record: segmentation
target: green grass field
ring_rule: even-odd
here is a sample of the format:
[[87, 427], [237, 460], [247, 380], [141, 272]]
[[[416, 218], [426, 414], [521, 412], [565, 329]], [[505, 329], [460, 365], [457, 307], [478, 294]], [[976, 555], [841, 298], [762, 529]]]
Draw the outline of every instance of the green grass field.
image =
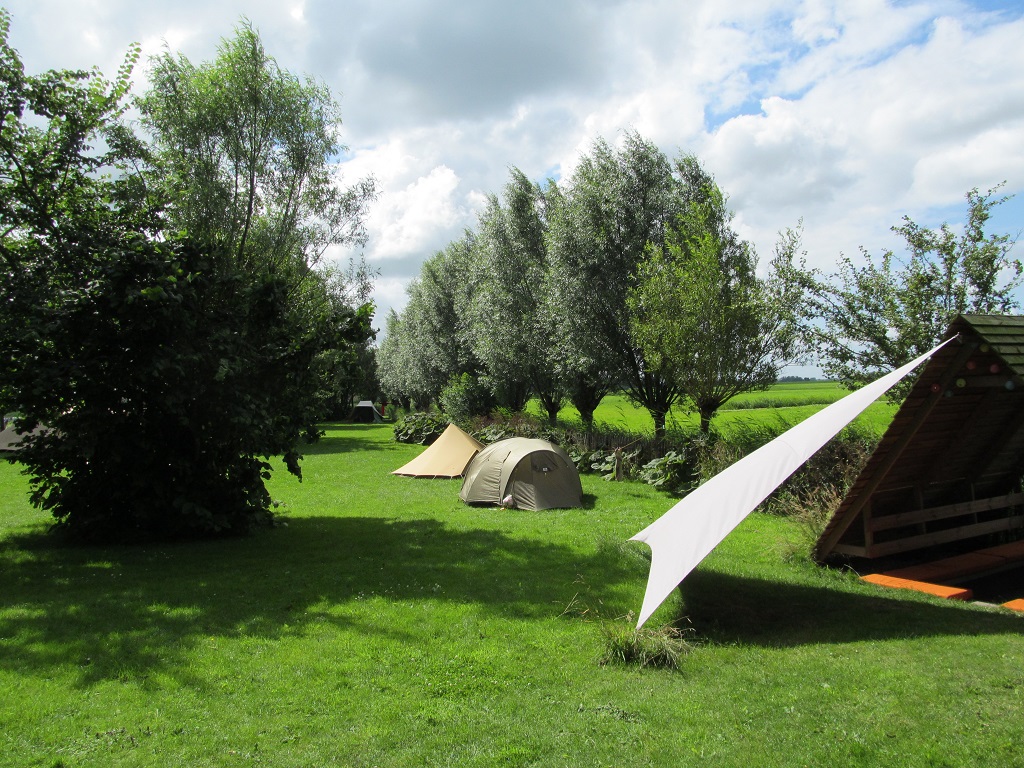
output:
[[423, 449], [394, 443], [388, 426], [336, 426], [306, 459], [302, 484], [279, 470], [272, 482], [272, 493], [287, 504], [286, 525], [244, 539], [143, 547], [59, 548], [42, 533], [47, 519], [25, 502], [26, 481], [13, 466], [0, 466], [0, 764], [7, 766], [701, 766], [1024, 766], [1020, 714], [1024, 701], [1024, 616], [877, 588], [788, 556], [800, 534], [792, 521], [755, 514], [730, 535], [651, 620], [657, 626], [683, 614], [694, 647], [677, 671], [600, 664], [606, 629], [640, 606], [647, 572], [646, 547], [625, 540], [668, 509], [674, 501], [644, 485], [584, 477], [585, 509], [535, 512], [464, 507], [457, 499], [458, 481], [417, 480], [388, 474]]
[[[743, 393], [725, 404], [712, 421], [712, 427], [726, 433], [735, 428], [767, 421], [787, 429], [849, 393], [838, 384], [831, 382], [778, 383], [764, 392]], [[623, 394], [605, 396], [595, 413], [596, 425], [632, 432], [653, 433], [653, 421], [647, 411], [634, 405]], [[873, 404], [858, 418], [858, 422], [881, 434], [891, 421], [896, 409], [892, 404], [882, 400]], [[669, 429], [692, 431], [698, 428], [699, 420], [696, 414], [688, 413], [682, 406], [676, 406], [668, 416], [667, 425]], [[579, 412], [570, 405], [562, 409], [558, 418], [569, 424], [580, 424]], [[531, 401], [527, 410], [539, 418], [543, 413], [539, 401]]]

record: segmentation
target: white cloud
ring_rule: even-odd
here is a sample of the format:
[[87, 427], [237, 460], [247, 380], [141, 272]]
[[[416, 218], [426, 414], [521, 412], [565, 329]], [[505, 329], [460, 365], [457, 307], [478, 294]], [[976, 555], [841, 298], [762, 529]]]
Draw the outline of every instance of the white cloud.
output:
[[402, 289], [422, 261], [473, 224], [486, 192], [500, 193], [513, 164], [538, 180], [549, 174], [567, 176], [597, 136], [613, 141], [626, 130], [637, 130], [673, 155], [679, 149], [697, 152], [730, 196], [740, 230], [767, 256], [779, 230], [803, 218], [809, 255], [823, 266], [863, 244], [874, 252], [893, 242], [888, 228], [904, 215], [945, 215], [971, 186], [987, 188], [1006, 178], [1009, 193], [1024, 191], [1024, 156], [1019, 150], [1024, 118], [1024, 19], [1013, 0], [986, 1], [984, 11], [963, 0], [736, 0], [620, 0], [470, 4], [446, 0], [339, 5], [321, 0], [230, 0], [133, 3], [128, 0], [7, 0], [13, 16], [12, 39], [30, 69], [98, 66], [113, 75], [131, 41], [141, 41], [147, 54], [159, 52], [163, 40], [195, 61], [208, 59], [244, 13], [262, 33], [267, 48], [285, 68], [323, 78], [342, 103], [343, 139], [352, 147], [342, 166], [346, 180], [374, 174], [383, 191], [368, 220], [371, 238], [365, 254], [383, 273], [377, 289], [382, 303], [402, 304]]
[[[437, 166], [400, 190], [391, 191], [370, 213], [368, 224], [375, 236], [376, 245], [372, 252], [373, 258], [381, 260], [412, 255], [420, 252], [425, 243], [435, 241], [439, 232], [446, 233], [469, 218], [470, 211], [457, 198], [459, 180], [454, 171], [444, 166]], [[432, 254], [424, 253], [424, 257]]]

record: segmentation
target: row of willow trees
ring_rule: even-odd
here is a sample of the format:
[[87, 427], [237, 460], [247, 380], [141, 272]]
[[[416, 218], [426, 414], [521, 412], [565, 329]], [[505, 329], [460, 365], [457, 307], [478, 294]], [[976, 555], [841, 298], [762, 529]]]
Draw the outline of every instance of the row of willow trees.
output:
[[[782, 230], [770, 262], [761, 269], [753, 246], [736, 235], [725, 195], [696, 157], [684, 153], [672, 160], [643, 137], [629, 132], [617, 148], [599, 139], [565, 183], [538, 185], [515, 167], [501, 197], [492, 194], [476, 228], [426, 261], [401, 314], [391, 312], [377, 357], [379, 381], [386, 396], [424, 406], [435, 402], [452, 415], [484, 414], [497, 405], [517, 412], [534, 395], [552, 420], [566, 401], [576, 407], [588, 427], [604, 394], [621, 390], [653, 416], [656, 436], [664, 435], [666, 414], [678, 403], [698, 414], [705, 433], [716, 411], [734, 395], [771, 386], [783, 366], [813, 357], [828, 376], [854, 389], [932, 349], [958, 314], [1016, 312], [1024, 267], [1013, 255], [1014, 237], [986, 232], [994, 208], [1008, 200], [998, 185], [986, 192], [968, 191], [965, 223], [926, 229], [907, 217], [891, 230], [905, 243], [905, 253], [886, 251], [878, 258], [862, 248], [858, 260], [841, 254], [832, 273], [808, 268], [800, 253], [800, 228]], [[889, 392], [892, 400], [902, 399], [910, 382]]]
[[618, 148], [598, 140], [565, 184], [538, 185], [514, 167], [502, 196], [492, 195], [475, 228], [426, 261], [401, 314], [391, 312], [378, 353], [378, 373], [384, 394], [419, 405], [457, 403], [484, 414], [495, 404], [518, 412], [531, 396], [538, 398], [552, 421], [566, 401], [575, 406], [588, 426], [601, 399], [612, 390], [621, 390], [653, 416], [657, 436], [664, 433], [667, 412], [679, 402], [698, 412], [704, 431], [718, 408], [737, 393], [766, 387], [776, 380], [779, 370], [798, 356], [798, 284], [793, 262], [799, 242], [796, 232], [785, 231], [763, 276], [753, 247], [735, 233], [725, 196], [695, 156], [682, 154], [673, 160], [643, 137], [630, 132]]

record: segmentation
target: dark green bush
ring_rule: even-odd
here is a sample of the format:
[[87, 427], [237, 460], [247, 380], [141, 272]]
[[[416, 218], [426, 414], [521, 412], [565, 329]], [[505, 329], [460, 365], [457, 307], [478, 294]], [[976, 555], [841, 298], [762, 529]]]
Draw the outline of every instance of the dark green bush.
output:
[[463, 372], [460, 376], [453, 376], [439, 394], [438, 399], [441, 409], [448, 417], [450, 421], [459, 424], [466, 424], [471, 418], [489, 413], [495, 406], [495, 400], [493, 395], [487, 387], [475, 377]]
[[489, 424], [470, 431], [475, 438], [486, 445], [495, 442], [512, 437], [521, 436], [516, 431], [509, 429], [506, 425], [498, 424]]
[[700, 481], [699, 468], [696, 461], [684, 451], [669, 450], [665, 455], [647, 462], [639, 471], [639, 479], [658, 489], [674, 495], [683, 496], [697, 486]]

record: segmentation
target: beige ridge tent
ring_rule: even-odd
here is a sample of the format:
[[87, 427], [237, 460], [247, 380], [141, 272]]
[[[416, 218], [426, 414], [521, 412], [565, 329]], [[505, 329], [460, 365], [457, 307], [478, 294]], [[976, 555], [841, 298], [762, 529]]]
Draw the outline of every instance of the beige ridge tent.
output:
[[582, 505], [582, 486], [577, 469], [564, 450], [552, 443], [540, 439], [510, 438], [489, 445], [477, 454], [467, 470], [459, 496], [465, 503], [496, 504], [531, 510], [578, 507]]
[[461, 477], [471, 461], [484, 446], [478, 441], [454, 424], [449, 424], [440, 437], [416, 458], [400, 468], [393, 471], [392, 474], [417, 477], [446, 478]]

